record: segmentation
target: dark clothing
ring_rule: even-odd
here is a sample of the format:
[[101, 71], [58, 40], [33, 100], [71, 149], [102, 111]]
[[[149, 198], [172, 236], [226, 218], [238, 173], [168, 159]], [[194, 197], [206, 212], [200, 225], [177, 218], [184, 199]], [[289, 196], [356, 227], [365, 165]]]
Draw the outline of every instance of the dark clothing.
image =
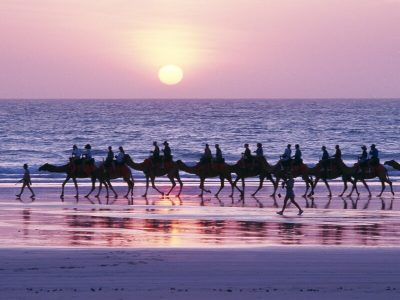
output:
[[263, 148], [262, 147], [258, 147], [255, 152], [257, 157], [263, 157], [264, 156], [263, 152]]
[[106, 160], [105, 161], [105, 165], [106, 167], [110, 167], [112, 165], [114, 158], [114, 154], [112, 150], [109, 150], [107, 154]]
[[155, 146], [154, 150], [152, 152], [152, 157], [155, 162], [158, 162], [160, 159], [160, 150], [158, 146]]
[[209, 147], [206, 147], [204, 151], [204, 153], [202, 157], [201, 158], [200, 162], [204, 164], [211, 163], [212, 159], [212, 155], [211, 151]]
[[164, 156], [164, 162], [168, 162], [173, 160], [172, 159], [171, 148], [167, 145], [166, 144], [163, 150]]
[[328, 160], [330, 156], [329, 155], [328, 151], [327, 150], [323, 150], [322, 160], [325, 161], [323, 160]]
[[295, 152], [293, 164], [296, 165], [301, 165], [303, 161], [302, 160], [302, 153], [300, 149], [296, 149]]
[[375, 165], [379, 165], [380, 161], [379, 163], [379, 153], [377, 149], [375, 148], [376, 149], [371, 149], [369, 153], [370, 157], [370, 165], [375, 166]]
[[244, 158], [245, 162], [251, 162], [252, 158], [251, 151], [249, 148], [246, 148], [244, 154]]
[[334, 157], [335, 160], [341, 160], [342, 158], [342, 154], [340, 149], [336, 149], [336, 151]]
[[363, 151], [360, 157], [359, 158], [359, 164], [361, 168], [362, 166], [362, 168], [367, 166], [368, 160], [368, 154], [366, 150], [364, 148]]
[[220, 163], [224, 162], [223, 155], [222, 157], [222, 152], [219, 147], [218, 149], [217, 147], [216, 152], [215, 162]]

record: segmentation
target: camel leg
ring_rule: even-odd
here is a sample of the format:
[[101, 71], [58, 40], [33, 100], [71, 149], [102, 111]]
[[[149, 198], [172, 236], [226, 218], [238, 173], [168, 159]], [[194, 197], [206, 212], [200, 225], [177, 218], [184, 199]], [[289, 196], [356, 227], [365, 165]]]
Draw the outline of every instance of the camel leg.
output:
[[[155, 177], [152, 177], [151, 180], [152, 188], [154, 189], [163, 196], [165, 194], [157, 188], [155, 184]], [[174, 185], [174, 182], [173, 183]]]
[[78, 186], [76, 178], [72, 178], [72, 180], [73, 180], [76, 191], [76, 193], [75, 198], [78, 199], [79, 195]]
[[388, 177], [386, 177], [386, 182], [389, 184], [392, 195], [394, 195], [393, 186], [392, 188], [392, 183]]
[[339, 197], [342, 197], [345, 192], [348, 188], [347, 180], [343, 179], [344, 186], [343, 190], [341, 194], [339, 194]]
[[[371, 191], [370, 191], [369, 187], [364, 179], [362, 179], [361, 182], [362, 182], [364, 186], [367, 190], [369, 194], [369, 197], [373, 196], [372, 195]], [[357, 189], [357, 186], [356, 188], [357, 193], [359, 196], [359, 193]]]
[[200, 178], [200, 183], [199, 187], [201, 191], [199, 195], [199, 197], [203, 197], [204, 189], [204, 184], [205, 178]]
[[353, 185], [351, 190], [349, 194], [346, 196], [351, 197], [355, 189], [356, 191], [357, 189], [357, 179], [354, 179]]
[[97, 198], [99, 198], [102, 188], [103, 184], [103, 181], [100, 180], [100, 182], [98, 192], [95, 196]]
[[223, 176], [220, 176], [220, 187], [216, 194], [215, 195], [217, 198], [219, 194], [224, 187], [224, 180], [225, 180]]
[[385, 183], [382, 179], [381, 182], [381, 191], [379, 195], [376, 196], [380, 197], [382, 195], [386, 187]]
[[255, 196], [260, 189], [262, 189], [264, 180], [265, 180], [265, 177], [264, 176], [260, 176], [259, 179], [259, 185], [257, 189], [252, 195], [253, 196]]
[[183, 187], [183, 183], [180, 177], [179, 173], [177, 174], [175, 175], [177, 176], [175, 176], [180, 186], [179, 193], [178, 191], [177, 197], [179, 197], [182, 191]]
[[229, 183], [230, 183], [231, 187], [231, 192], [230, 197], [233, 197], [234, 192], [234, 188], [235, 188], [233, 183], [232, 180], [231, 176], [229, 174], [226, 178]]
[[240, 178], [236, 178], [235, 181], [233, 181], [231, 176], [229, 177], [230, 179], [230, 181], [232, 185], [232, 192], [231, 197], [233, 197], [234, 189], [235, 187], [241, 194], [242, 192], [238, 186], [237, 187], [237, 183], [239, 179]]
[[87, 199], [94, 190], [95, 190], [95, 186], [96, 178], [92, 177], [91, 179], [92, 183], [92, 185], [91, 189], [87, 195], [85, 195], [85, 196]]
[[[114, 197], [117, 198], [118, 196], [118, 195], [114, 189], [112, 185], [110, 180], [107, 180], [107, 183], [109, 187], [114, 194]], [[129, 183], [128, 186], [129, 188]]]
[[[128, 198], [129, 194], [131, 190], [131, 185], [130, 178], [126, 178], [123, 180], [127, 183], [128, 189], [125, 195], [124, 194], [124, 198]], [[114, 194], [114, 197], [117, 198], [118, 196], [114, 189], [113, 189], [111, 185], [110, 186], [110, 187], [112, 190]]]
[[327, 179], [324, 178], [322, 179], [325, 184], [327, 188], [329, 193], [328, 196], [331, 197], [332, 197], [332, 195], [330, 187], [328, 182]]
[[242, 184], [242, 196], [246, 195], [245, 194], [245, 178], [243, 178], [245, 177], [241, 178]]
[[149, 177], [150, 176], [146, 175], [146, 183], [145, 194], [141, 195], [144, 197], [148, 197], [147, 196], [149, 185]]
[[270, 195], [271, 197], [275, 197], [277, 189], [278, 189], [279, 185], [280, 177], [277, 176], [276, 179], [274, 186], [274, 190], [272, 194]]
[[314, 195], [314, 191], [317, 185], [317, 184], [321, 178], [320, 177], [316, 177], [314, 184], [313, 184], [311, 179], [311, 190], [309, 194], [307, 195], [310, 196]]
[[60, 197], [62, 200], [64, 197], [64, 189], [66, 184], [70, 179], [71, 177], [69, 176], [68, 175], [62, 184], [62, 189]]
[[168, 191], [166, 195], [169, 196], [172, 191], [176, 185], [176, 183], [173, 176], [168, 176], [169, 179], [172, 184], [172, 185], [169, 191]]

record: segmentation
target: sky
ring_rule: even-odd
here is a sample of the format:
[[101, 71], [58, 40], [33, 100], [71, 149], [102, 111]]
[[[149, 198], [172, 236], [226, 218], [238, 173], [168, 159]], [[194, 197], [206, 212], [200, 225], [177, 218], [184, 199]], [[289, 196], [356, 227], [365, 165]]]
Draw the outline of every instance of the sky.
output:
[[[400, 98], [400, 0], [145, 0], [0, 0], [0, 98], [243, 98]], [[167, 64], [178, 65], [183, 71], [183, 80], [175, 85], [164, 85], [158, 78], [158, 69]]]

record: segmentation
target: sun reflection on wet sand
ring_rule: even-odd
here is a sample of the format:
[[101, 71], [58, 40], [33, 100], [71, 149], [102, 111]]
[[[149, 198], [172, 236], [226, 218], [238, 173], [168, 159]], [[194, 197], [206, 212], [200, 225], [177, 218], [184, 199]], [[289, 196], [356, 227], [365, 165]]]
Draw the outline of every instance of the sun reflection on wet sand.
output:
[[106, 198], [78, 199], [67, 197], [62, 203], [57, 196], [58, 189], [47, 189], [46, 198], [16, 201], [0, 192], [0, 232], [2, 236], [0, 246], [7, 247], [43, 246], [48, 247], [130, 247], [142, 248], [171, 247], [250, 247], [284, 245], [317, 245], [372, 246], [400, 246], [400, 234], [397, 230], [400, 224], [400, 212], [396, 205], [397, 198], [390, 197], [382, 198], [345, 198], [335, 197], [331, 199], [321, 196], [305, 199], [299, 197], [299, 202], [306, 208], [304, 216], [298, 218], [290, 207], [286, 215], [282, 217], [274, 214], [282, 202], [281, 198], [272, 198], [264, 194], [258, 197], [232, 198], [225, 195], [218, 198], [209, 195], [202, 198], [190, 194], [179, 197], [162, 197], [154, 195], [147, 198], [135, 197], [129, 201], [123, 198], [109, 199], [108, 206]]

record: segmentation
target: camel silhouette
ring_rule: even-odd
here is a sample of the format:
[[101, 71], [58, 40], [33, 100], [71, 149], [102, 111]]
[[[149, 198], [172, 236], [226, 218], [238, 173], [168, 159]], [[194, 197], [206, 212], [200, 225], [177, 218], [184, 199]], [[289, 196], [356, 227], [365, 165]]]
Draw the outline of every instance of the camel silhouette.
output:
[[146, 188], [145, 193], [143, 197], [147, 196], [149, 185], [150, 180], [151, 182], [152, 188], [162, 195], [164, 195], [164, 193], [158, 189], [155, 185], [155, 177], [167, 176], [171, 182], [172, 186], [166, 195], [170, 195], [170, 194], [176, 185], [175, 178], [179, 182], [180, 186], [179, 192], [178, 192], [177, 196], [180, 196], [183, 186], [183, 184], [180, 178], [179, 170], [175, 162], [171, 161], [164, 164], [164, 166], [153, 166], [149, 157], [141, 163], [135, 163], [131, 157], [126, 154], [124, 158], [125, 163], [134, 170], [138, 170], [143, 172], [146, 178]]
[[265, 178], [271, 181], [274, 187], [274, 196], [275, 192], [275, 186], [276, 184], [272, 176], [269, 166], [264, 158], [253, 158], [255, 159], [254, 163], [244, 163], [243, 159], [239, 160], [236, 164], [229, 166], [232, 173], [234, 173], [237, 175], [233, 184], [235, 187], [237, 183], [240, 179], [242, 183], [242, 189], [237, 188], [240, 192], [243, 197], [245, 193], [245, 178], [254, 177], [259, 177], [259, 183], [258, 187], [252, 196], [255, 196], [258, 192], [258, 191], [262, 189]]
[[231, 185], [232, 190], [230, 195], [232, 198], [234, 191], [234, 183], [233, 185], [230, 169], [228, 164], [224, 163], [220, 163], [198, 164], [194, 166], [189, 166], [180, 160], [179, 159], [176, 163], [179, 169], [187, 173], [197, 175], [200, 179], [200, 184], [199, 189], [200, 187], [201, 192], [199, 196], [203, 196], [204, 191], [205, 192], [209, 193], [212, 192], [204, 188], [205, 179], [209, 178], [220, 177], [220, 187], [215, 196], [219, 197], [218, 196], [221, 191], [224, 187], [225, 178]]
[[39, 167], [39, 171], [45, 171], [53, 173], [62, 173], [66, 174], [66, 177], [62, 184], [62, 189], [60, 197], [62, 200], [64, 197], [64, 189], [67, 182], [72, 178], [76, 191], [75, 199], [79, 197], [79, 193], [78, 189], [77, 178], [90, 178], [92, 185], [91, 191], [84, 197], [88, 197], [92, 193], [95, 188], [96, 177], [94, 173], [96, 168], [94, 165], [90, 166], [85, 164], [74, 166], [73, 162], [68, 162], [70, 163], [60, 166], [58, 166], [47, 163]]

